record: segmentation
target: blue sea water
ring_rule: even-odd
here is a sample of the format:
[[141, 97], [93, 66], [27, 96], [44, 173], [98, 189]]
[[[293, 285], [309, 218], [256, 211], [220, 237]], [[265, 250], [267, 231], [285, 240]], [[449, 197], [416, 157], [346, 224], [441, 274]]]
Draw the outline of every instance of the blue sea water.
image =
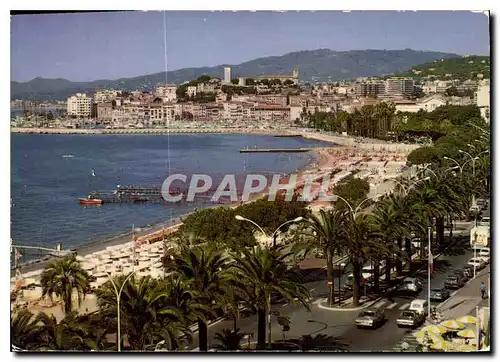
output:
[[[46, 246], [54, 247], [56, 243], [61, 242], [65, 250], [130, 231], [133, 225], [140, 228], [169, 221], [202, 206], [191, 203], [169, 204], [107, 204], [97, 207], [86, 207], [78, 204], [78, 197], [84, 197], [92, 190], [107, 191], [114, 190], [117, 183], [122, 185], [139, 184], [161, 184], [168, 174], [181, 173], [201, 173], [215, 175], [260, 172], [291, 173], [311, 162], [311, 153], [266, 153], [240, 154], [238, 149], [257, 146], [264, 148], [308, 147], [325, 146], [325, 143], [299, 138], [278, 138], [271, 136], [253, 135], [146, 135], [31, 135], [11, 134], [11, 236], [15, 244]], [[71, 158], [62, 157], [69, 154], [75, 156]], [[91, 175], [95, 169], [95, 178]]]

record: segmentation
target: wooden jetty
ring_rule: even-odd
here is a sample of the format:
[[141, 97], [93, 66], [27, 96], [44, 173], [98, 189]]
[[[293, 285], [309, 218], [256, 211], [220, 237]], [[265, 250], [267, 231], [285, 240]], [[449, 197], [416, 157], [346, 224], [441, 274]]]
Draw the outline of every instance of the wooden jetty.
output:
[[313, 148], [275, 148], [271, 149], [263, 148], [246, 148], [244, 149], [240, 149], [239, 152], [242, 153], [295, 153], [308, 152], [313, 150]]

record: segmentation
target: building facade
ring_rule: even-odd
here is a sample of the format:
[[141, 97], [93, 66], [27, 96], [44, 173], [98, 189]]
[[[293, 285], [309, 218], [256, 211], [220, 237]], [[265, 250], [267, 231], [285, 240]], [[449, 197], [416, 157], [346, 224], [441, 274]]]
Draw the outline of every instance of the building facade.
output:
[[411, 78], [405, 78], [393, 77], [395, 78], [390, 78], [385, 81], [385, 95], [409, 95], [413, 93], [415, 84], [414, 80]]
[[378, 96], [384, 94], [386, 85], [383, 81], [365, 81], [367, 82], [357, 83], [355, 86], [355, 95], [359, 97], [365, 97], [371, 95]]
[[176, 100], [177, 96], [176, 92], [178, 87], [174, 84], [164, 84], [162, 85], [157, 85], [154, 92], [155, 96], [161, 98], [165, 102], [171, 102]]
[[231, 68], [229, 67], [225, 67], [224, 70], [224, 83], [227, 84], [231, 83]]
[[92, 99], [85, 94], [81, 93], [77, 93], [67, 99], [67, 114], [71, 116], [82, 117], [90, 117], [92, 109]]
[[475, 100], [476, 104], [480, 109], [482, 117], [488, 122], [490, 122], [490, 84], [489, 80], [485, 80], [478, 86], [478, 90], [475, 94]]

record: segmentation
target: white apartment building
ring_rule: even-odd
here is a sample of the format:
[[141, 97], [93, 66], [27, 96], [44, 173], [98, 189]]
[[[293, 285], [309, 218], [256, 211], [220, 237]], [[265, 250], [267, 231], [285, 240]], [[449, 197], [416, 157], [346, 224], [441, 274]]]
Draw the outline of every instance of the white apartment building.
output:
[[67, 99], [67, 111], [68, 115], [72, 116], [83, 117], [91, 117], [91, 109], [92, 99], [85, 94], [79, 93], [72, 96]]
[[214, 92], [216, 88], [216, 84], [212, 83], [199, 83], [197, 86], [197, 92], [202, 93], [200, 92], [207, 93]]
[[407, 95], [412, 94], [414, 90], [414, 80], [411, 78], [402, 78], [397, 77], [393, 78], [390, 78], [385, 81], [385, 94], [390, 95], [406, 94]]
[[481, 82], [481, 83], [478, 87], [477, 91], [475, 94], [475, 100], [476, 104], [480, 109], [482, 117], [488, 122], [490, 122], [490, 80], [486, 80]]
[[170, 102], [175, 101], [177, 97], [176, 92], [178, 87], [174, 84], [162, 84], [164, 85], [159, 85], [155, 87], [155, 91], [154, 92], [155, 96], [161, 98], [165, 102]]
[[224, 83], [228, 84], [231, 83], [231, 68], [229, 67], [225, 67], [224, 70]]

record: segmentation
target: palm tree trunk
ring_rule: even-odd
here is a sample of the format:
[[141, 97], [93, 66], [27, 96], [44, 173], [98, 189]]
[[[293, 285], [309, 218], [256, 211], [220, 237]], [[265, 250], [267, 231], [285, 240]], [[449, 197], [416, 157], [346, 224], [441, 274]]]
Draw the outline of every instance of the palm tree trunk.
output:
[[407, 251], [408, 255], [408, 262], [407, 260], [408, 265], [408, 269], [411, 274], [412, 270], [412, 247], [411, 238], [407, 237], [405, 239], [404, 237], [405, 245], [405, 250]]
[[258, 313], [258, 320], [257, 341], [257, 350], [265, 350], [266, 344], [266, 310], [264, 309], [259, 309], [257, 315]]
[[437, 244], [438, 244], [440, 248], [444, 246], [444, 230], [445, 232], [444, 225], [444, 217], [439, 217], [437, 218], [436, 219], [436, 228]]
[[[328, 249], [326, 250], [327, 264], [327, 280], [330, 284], [331, 282], [330, 288], [334, 288], [333, 281], [333, 272], [334, 274], [333, 267], [333, 256], [330, 250]], [[328, 304], [329, 306], [333, 302], [332, 297], [333, 293], [329, 290], [328, 299]]]
[[[402, 274], [402, 271], [403, 267], [402, 263], [401, 254], [396, 260], [396, 271], [398, 276]], [[401, 238], [397, 240], [398, 248], [400, 250], [402, 249], [403, 241]]]
[[385, 276], [386, 282], [390, 282], [391, 280], [391, 274], [392, 262], [391, 258], [386, 258], [385, 271], [386, 278]]
[[67, 316], [72, 310], [72, 291], [70, 291], [68, 295], [68, 293], [64, 293], [66, 294], [64, 298], [64, 311]]
[[378, 259], [373, 261], [373, 283], [375, 295], [379, 293], [380, 286], [379, 284], [380, 276], [380, 270], [379, 265], [380, 267], [380, 262]]
[[353, 263], [353, 306], [358, 306], [359, 304], [360, 293], [361, 271], [361, 264], [356, 259]]
[[199, 350], [202, 351], [207, 351], [208, 349], [208, 330], [206, 322], [199, 319], [198, 322], [199, 345]]

